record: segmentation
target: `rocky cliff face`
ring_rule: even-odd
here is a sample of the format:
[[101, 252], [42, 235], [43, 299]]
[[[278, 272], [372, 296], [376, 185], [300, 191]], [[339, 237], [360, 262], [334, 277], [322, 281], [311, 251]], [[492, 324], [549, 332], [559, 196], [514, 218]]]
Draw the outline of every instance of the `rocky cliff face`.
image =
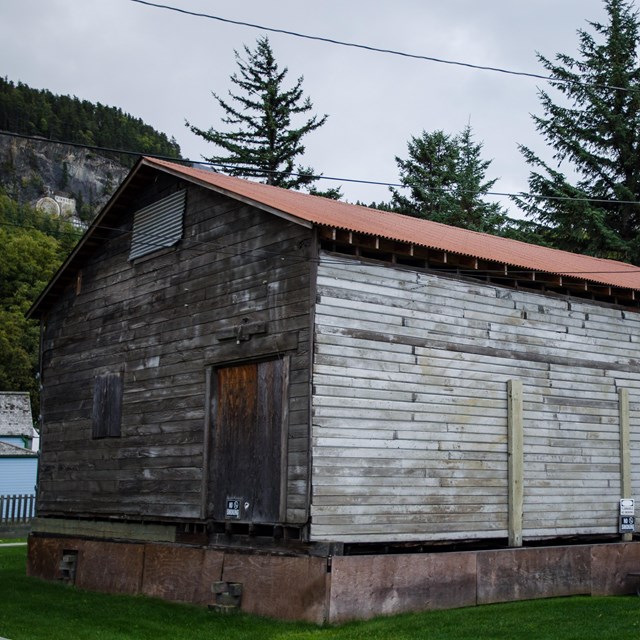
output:
[[18, 138], [0, 134], [0, 184], [9, 196], [22, 203], [35, 203], [44, 196], [59, 192], [63, 192], [76, 201], [76, 211], [80, 218], [87, 221], [91, 220], [113, 193], [127, 173], [128, 169], [112, 159], [99, 155], [92, 151], [49, 142], [45, 140], [35, 140]]

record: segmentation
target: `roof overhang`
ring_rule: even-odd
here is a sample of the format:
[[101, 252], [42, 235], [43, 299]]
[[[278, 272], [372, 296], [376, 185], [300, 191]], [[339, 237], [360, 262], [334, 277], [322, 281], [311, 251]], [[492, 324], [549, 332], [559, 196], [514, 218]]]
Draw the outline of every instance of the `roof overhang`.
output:
[[457, 274], [488, 277], [497, 282], [530, 284], [534, 287], [588, 296], [637, 307], [640, 300], [640, 269], [632, 265], [570, 253], [470, 231], [437, 223], [282, 189], [158, 159], [141, 157], [29, 310], [26, 317], [35, 318], [44, 316], [58, 295], [71, 283], [81, 265], [130, 212], [138, 188], [150, 183], [160, 172], [254, 207], [288, 221], [308, 228], [317, 227], [323, 236], [357, 251], [373, 249], [380, 253], [381, 245], [397, 247], [388, 254], [410, 264], [438, 267], [439, 262], [455, 269]]

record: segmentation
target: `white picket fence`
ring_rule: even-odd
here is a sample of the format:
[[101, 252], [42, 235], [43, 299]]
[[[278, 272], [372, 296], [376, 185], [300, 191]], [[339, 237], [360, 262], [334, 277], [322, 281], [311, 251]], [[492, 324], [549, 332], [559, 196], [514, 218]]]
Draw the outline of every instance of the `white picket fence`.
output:
[[23, 495], [0, 495], [0, 525], [28, 524], [35, 516], [36, 495], [25, 494]]

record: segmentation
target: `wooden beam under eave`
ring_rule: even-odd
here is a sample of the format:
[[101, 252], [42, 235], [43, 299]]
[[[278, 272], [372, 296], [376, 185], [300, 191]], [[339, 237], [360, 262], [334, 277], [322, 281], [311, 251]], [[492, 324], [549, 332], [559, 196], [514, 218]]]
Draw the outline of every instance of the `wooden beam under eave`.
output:
[[424, 257], [431, 264], [447, 264], [447, 253], [444, 251], [436, 249], [426, 249]]
[[374, 250], [378, 248], [377, 243], [377, 238], [373, 236], [366, 234], [361, 234], [356, 232], [353, 236], [353, 244], [354, 244], [364, 249]]
[[587, 291], [596, 296], [608, 298], [612, 296], [612, 287], [608, 285], [601, 285], [594, 283], [587, 283]]
[[479, 261], [479, 270], [488, 273], [502, 273], [504, 264], [498, 262], [492, 261]]
[[384, 253], [393, 254], [401, 254], [406, 253], [405, 243], [399, 243], [396, 241], [388, 238], [380, 237], [377, 239], [378, 245], [378, 249]]
[[547, 273], [542, 273], [538, 272], [538, 282], [544, 286], [553, 287], [564, 287], [562, 276], [557, 274]]
[[619, 288], [621, 289], [613, 288], [612, 295], [621, 300], [633, 302], [637, 301], [636, 300], [636, 291], [632, 289], [627, 289]]
[[478, 270], [478, 260], [476, 257], [468, 256], [459, 256], [457, 262], [458, 266], [464, 267], [469, 269]]

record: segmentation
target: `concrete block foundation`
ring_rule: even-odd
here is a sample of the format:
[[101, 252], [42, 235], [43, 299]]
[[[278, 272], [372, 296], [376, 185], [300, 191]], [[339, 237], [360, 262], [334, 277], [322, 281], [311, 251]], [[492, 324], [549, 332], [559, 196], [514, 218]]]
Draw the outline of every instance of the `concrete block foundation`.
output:
[[30, 536], [27, 570], [29, 575], [51, 580], [63, 580], [62, 558], [76, 555], [74, 580], [78, 587], [92, 590], [146, 595], [214, 607], [220, 598], [215, 585], [236, 585], [243, 595], [237, 601], [244, 612], [282, 619], [307, 621], [317, 623], [336, 623], [398, 613], [461, 607], [525, 599], [585, 594], [608, 595], [635, 593], [637, 584], [626, 576], [629, 572], [640, 571], [640, 545], [636, 542], [439, 553], [321, 557], [275, 554], [152, 542], [120, 542], [45, 535], [41, 533]]

